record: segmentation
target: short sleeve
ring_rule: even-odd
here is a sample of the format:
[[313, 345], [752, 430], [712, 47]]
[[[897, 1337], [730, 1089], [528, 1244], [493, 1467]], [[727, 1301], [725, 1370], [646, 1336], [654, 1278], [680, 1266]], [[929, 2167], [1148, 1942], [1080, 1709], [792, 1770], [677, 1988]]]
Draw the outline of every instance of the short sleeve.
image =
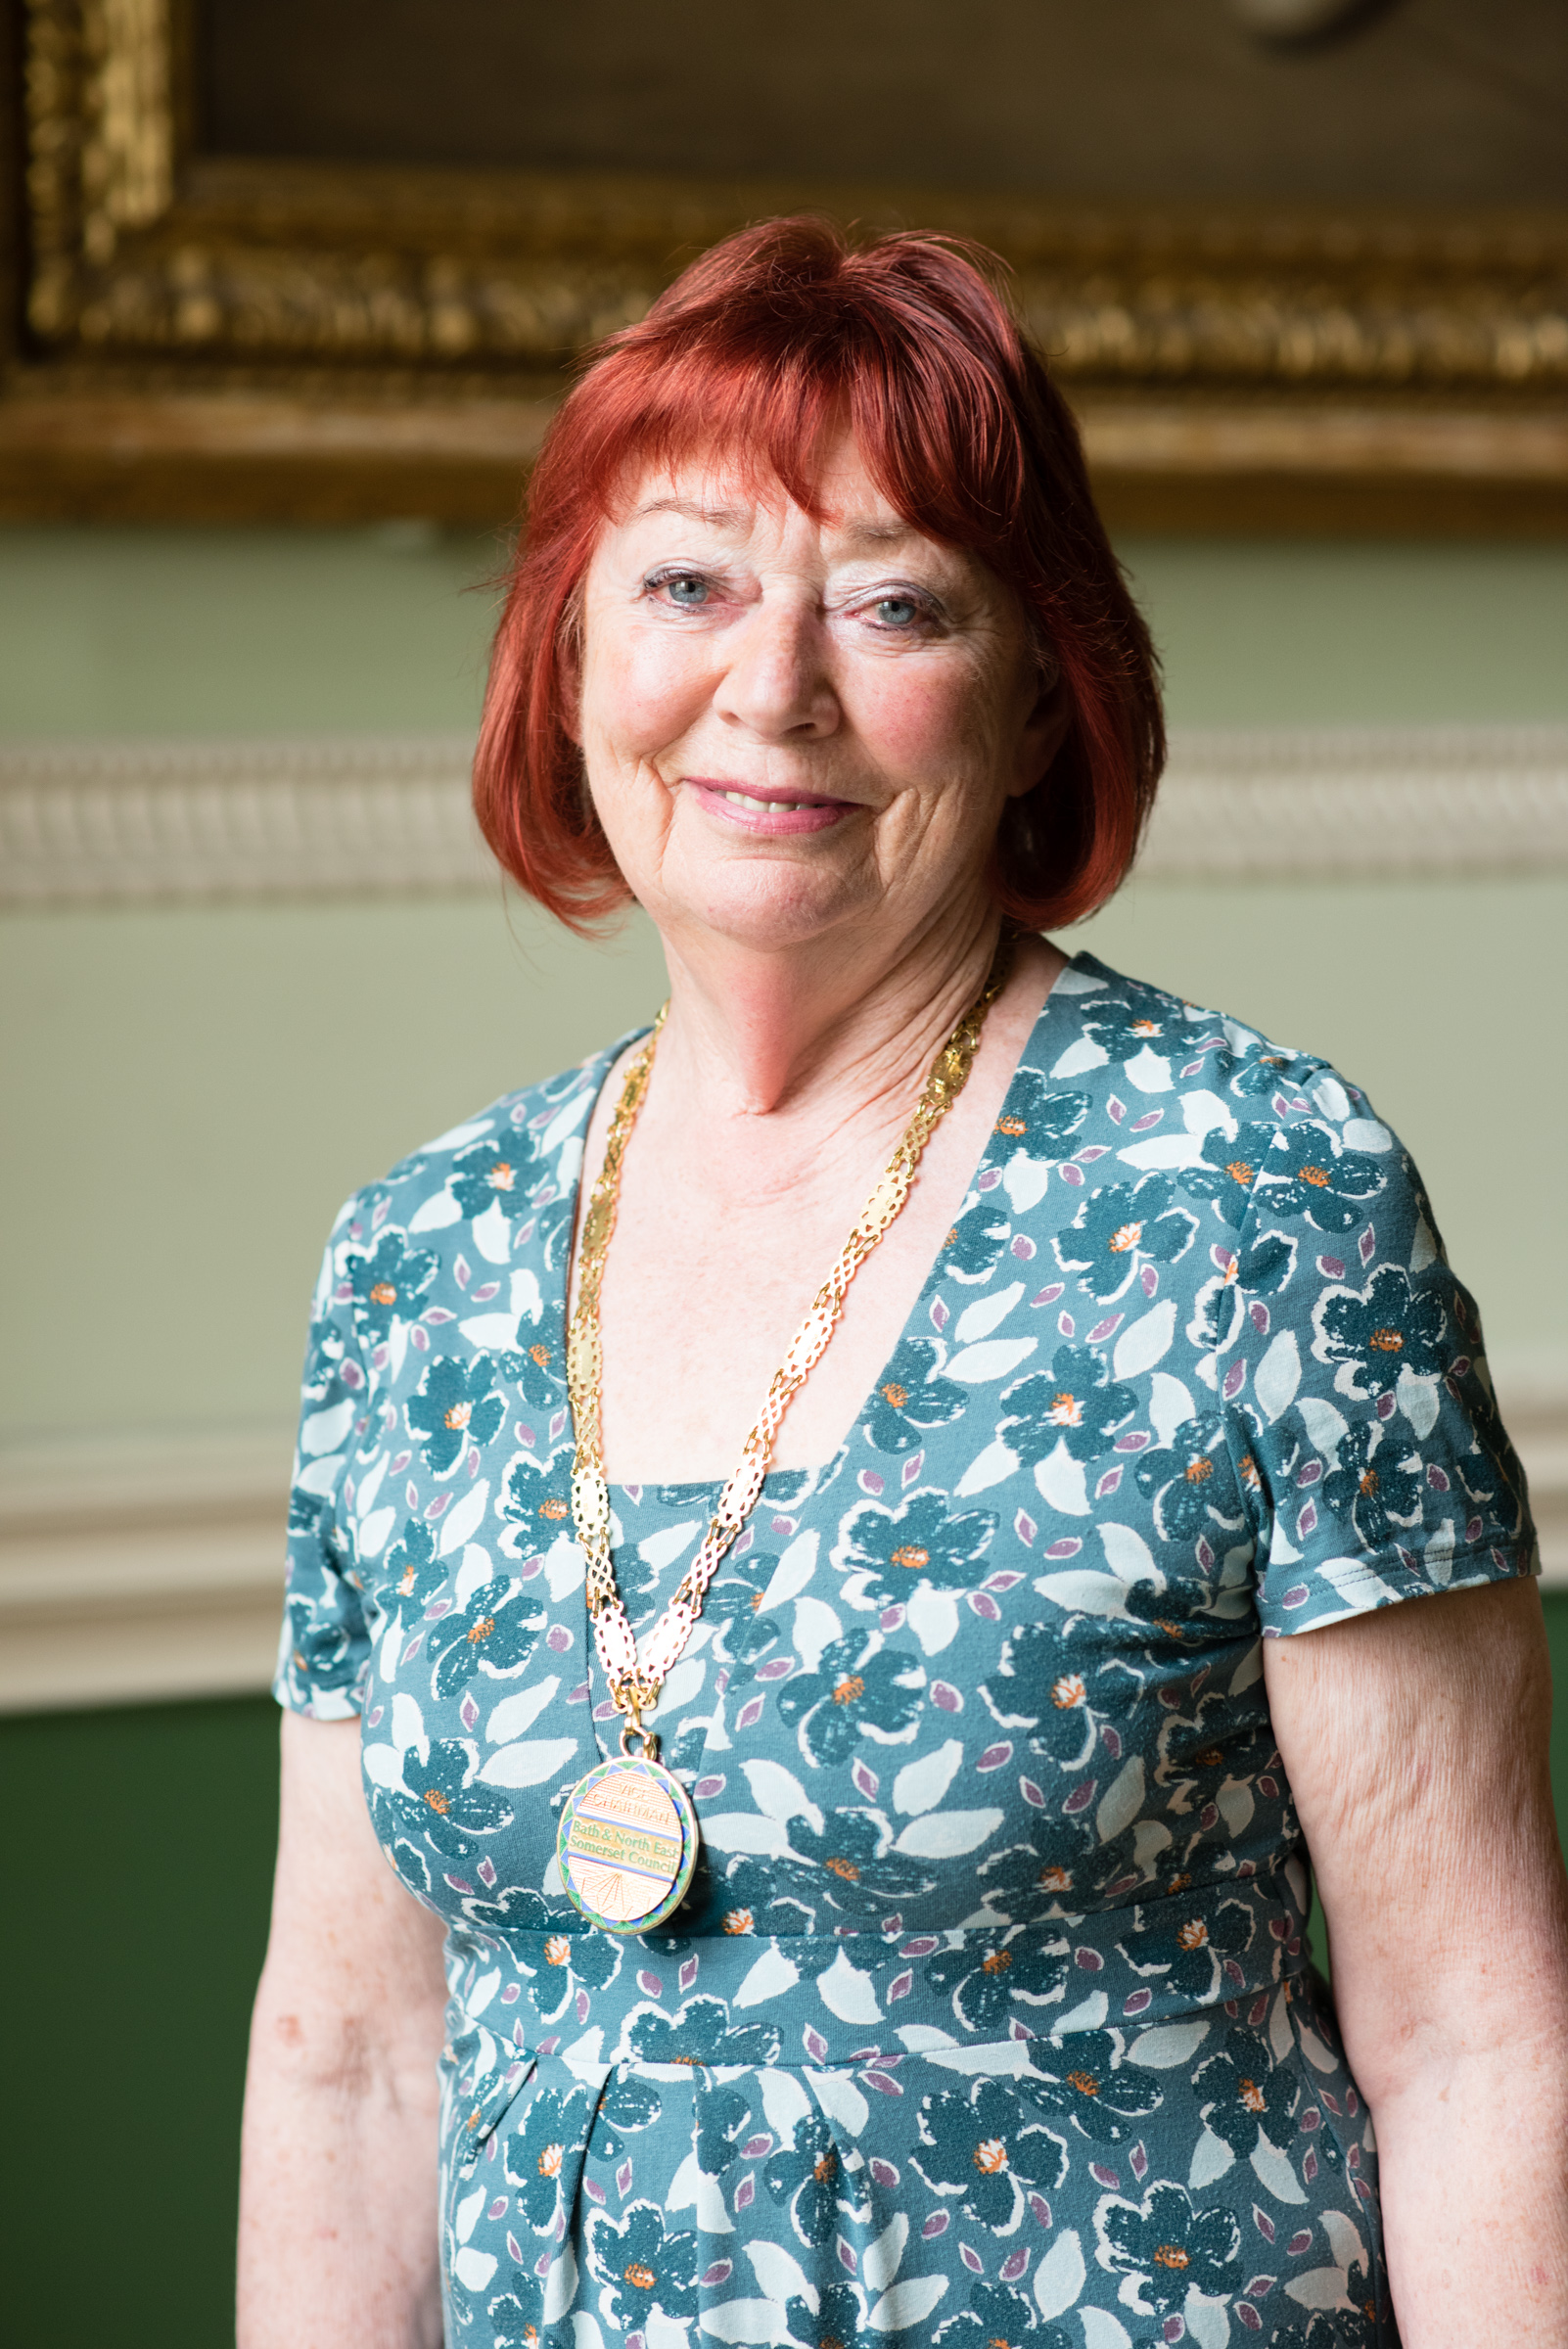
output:
[[350, 1200], [340, 1217], [326, 1250], [313, 1301], [289, 1509], [286, 1608], [273, 1692], [282, 1706], [319, 1720], [342, 1720], [360, 1713], [370, 1664], [371, 1642], [345, 1508], [353, 1451], [366, 1426], [368, 1384], [353, 1320], [351, 1290], [336, 1275], [338, 1235], [351, 1229], [356, 1203]]
[[1277, 1122], [1246, 1170], [1255, 1175], [1234, 1260], [1236, 1301], [1215, 1361], [1238, 1471], [1258, 1532], [1258, 1606], [1266, 1635], [1290, 1635], [1406, 1599], [1540, 1572], [1524, 1476], [1497, 1410], [1476, 1304], [1450, 1268], [1420, 1178], [1397, 1138], [1334, 1072], [1318, 1069], [1271, 1103]]

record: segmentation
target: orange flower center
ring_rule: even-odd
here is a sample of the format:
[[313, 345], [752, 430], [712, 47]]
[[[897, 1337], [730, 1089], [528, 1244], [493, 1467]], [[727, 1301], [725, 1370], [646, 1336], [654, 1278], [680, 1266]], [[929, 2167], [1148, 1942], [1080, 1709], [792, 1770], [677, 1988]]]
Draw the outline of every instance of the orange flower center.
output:
[[397, 1291], [394, 1285], [383, 1279], [373, 1284], [370, 1293], [371, 1300], [381, 1306], [391, 1306], [396, 1302]]
[[1399, 1330], [1384, 1326], [1374, 1331], [1371, 1335], [1369, 1342], [1377, 1350], [1392, 1353], [1402, 1352], [1405, 1343], [1403, 1335]]
[[469, 1425], [472, 1415], [472, 1404], [465, 1400], [453, 1405], [444, 1415], [444, 1424], [447, 1429], [455, 1432], [465, 1428]]
[[510, 1191], [514, 1184], [514, 1172], [509, 1163], [499, 1161], [489, 1173], [486, 1179], [490, 1187], [497, 1191]]
[[1207, 1926], [1200, 1920], [1190, 1920], [1179, 1927], [1176, 1936], [1178, 1946], [1184, 1951], [1194, 1951], [1206, 1946], [1208, 1939]]
[[568, 1507], [566, 1502], [558, 1497], [549, 1497], [541, 1503], [538, 1512], [541, 1517], [551, 1522], [559, 1522], [565, 1519], [568, 1514]]
[[993, 2175], [1005, 2170], [1008, 2166], [1007, 2149], [1000, 2139], [991, 2139], [982, 2142], [976, 2148], [973, 2156], [974, 2166], [985, 2175]]
[[1156, 2262], [1176, 2271], [1185, 2271], [1190, 2264], [1188, 2254], [1180, 2247], [1169, 2244], [1163, 2244], [1155, 2250], [1153, 2257]]
[[404, 1569], [396, 1588], [400, 1595], [408, 1595], [413, 1589], [417, 1574], [415, 1563], [411, 1559]]
[[547, 1939], [544, 1951], [546, 1961], [554, 1967], [569, 1963], [571, 1952], [570, 1938], [563, 1935], [553, 1935]]
[[1083, 1421], [1082, 1405], [1073, 1394], [1064, 1390], [1053, 1397], [1047, 1415], [1049, 1423], [1061, 1426], [1079, 1427]]
[[541, 1368], [547, 1367], [550, 1358], [550, 1348], [541, 1342], [529, 1349], [530, 1359]]
[[1307, 1166], [1300, 1170], [1300, 1178], [1315, 1187], [1330, 1187], [1330, 1176], [1327, 1171], [1315, 1166]]
[[1092, 2097], [1099, 2094], [1099, 2083], [1096, 2077], [1084, 2071], [1079, 2070], [1068, 2073], [1068, 2083], [1080, 2093]]
[[1211, 1478], [1213, 1474], [1213, 1462], [1204, 1456], [1190, 1462], [1185, 1471], [1185, 1480], [1190, 1484], [1199, 1484]]
[[478, 1645], [490, 1636], [495, 1627], [495, 1620], [493, 1616], [485, 1616], [477, 1620], [466, 1635], [468, 1643]]
[[543, 2149], [539, 2157], [537, 2166], [539, 2175], [552, 2178], [558, 2176], [562, 2167], [564, 2156], [564, 2147], [559, 2144], [552, 2144]]
[[1361, 1495], [1369, 1497], [1376, 1493], [1379, 1487], [1379, 1477], [1374, 1469], [1368, 1468], [1361, 1477], [1359, 1489]]
[[1136, 1036], [1146, 1037], [1156, 1036], [1160, 1033], [1159, 1025], [1146, 1017], [1132, 1023], [1130, 1033]]
[[1251, 2079], [1243, 2078], [1239, 2083], [1239, 2091], [1242, 2101], [1246, 2109], [1255, 2114], [1263, 2112], [1266, 2108], [1265, 2095]]
[[1086, 1694], [1085, 1683], [1080, 1675], [1068, 1675], [1060, 1678], [1053, 1683], [1051, 1691], [1052, 1704], [1058, 1709], [1072, 1709], [1084, 1703]]
[[891, 1562], [910, 1572], [917, 1572], [927, 1567], [930, 1561], [928, 1550], [915, 1545], [904, 1545], [893, 1551]]
[[903, 1409], [907, 1402], [907, 1389], [897, 1381], [891, 1381], [882, 1387], [881, 1392], [888, 1405], [896, 1410]]
[[998, 1120], [995, 1128], [996, 1132], [1011, 1137], [1023, 1136], [1027, 1131], [1027, 1122], [1015, 1116], [1007, 1116]]
[[1070, 1889], [1072, 1884], [1072, 1874], [1058, 1865], [1050, 1865], [1040, 1870], [1038, 1880], [1039, 1888], [1052, 1891], [1065, 1891]]
[[1118, 1227], [1110, 1238], [1109, 1245], [1111, 1253], [1127, 1253], [1136, 1248], [1140, 1239], [1142, 1226], [1141, 1221], [1130, 1221]]
[[748, 1935], [754, 1931], [754, 1914], [749, 1909], [737, 1909], [726, 1912], [722, 1920], [723, 1929], [727, 1934]]
[[645, 2291], [652, 2290], [657, 2280], [656, 2272], [641, 2263], [633, 2261], [627, 2265], [623, 2272], [624, 2279], [636, 2288]]
[[1013, 1961], [1013, 1952], [1003, 1947], [989, 1954], [982, 1962], [982, 1970], [991, 1975], [999, 1975], [1009, 1969]]
[[1238, 1159], [1227, 1163], [1225, 1172], [1241, 1187], [1249, 1187], [1255, 1178], [1256, 1170], [1251, 1164], [1243, 1160]]
[[438, 1788], [431, 1788], [426, 1790], [423, 1798], [426, 1804], [437, 1816], [445, 1817], [451, 1808], [449, 1798]]
[[859, 1880], [859, 1870], [856, 1865], [847, 1859], [840, 1857], [831, 1857], [825, 1863], [826, 1867], [845, 1881], [855, 1882]]
[[853, 1702], [863, 1694], [864, 1682], [861, 1677], [850, 1674], [836, 1685], [832, 1692], [833, 1702], [841, 1705]]
[[813, 2177], [820, 2183], [826, 2183], [836, 2172], [838, 2165], [838, 2158], [835, 2151], [830, 2148], [822, 2154], [813, 2166]]

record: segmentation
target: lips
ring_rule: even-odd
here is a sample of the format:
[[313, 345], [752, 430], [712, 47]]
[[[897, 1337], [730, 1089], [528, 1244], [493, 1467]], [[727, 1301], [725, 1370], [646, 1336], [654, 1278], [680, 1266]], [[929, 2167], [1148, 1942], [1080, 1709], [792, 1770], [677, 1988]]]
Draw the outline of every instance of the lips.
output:
[[685, 787], [696, 796], [709, 814], [726, 825], [758, 835], [774, 837], [828, 830], [853, 812], [856, 804], [820, 794], [764, 785], [748, 785], [717, 779], [687, 777]]

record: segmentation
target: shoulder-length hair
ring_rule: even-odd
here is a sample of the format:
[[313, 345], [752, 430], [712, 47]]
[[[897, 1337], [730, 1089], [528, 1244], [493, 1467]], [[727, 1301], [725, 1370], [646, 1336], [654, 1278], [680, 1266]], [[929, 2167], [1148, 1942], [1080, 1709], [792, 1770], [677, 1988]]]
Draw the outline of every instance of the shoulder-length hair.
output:
[[1031, 930], [1079, 920], [1112, 895], [1130, 868], [1164, 761], [1164, 733], [1153, 648], [1091, 499], [1076, 421], [997, 287], [1004, 266], [981, 247], [911, 233], [853, 239], [814, 216], [768, 221], [728, 238], [689, 267], [643, 319], [603, 344], [556, 415], [531, 477], [522, 536], [494, 644], [474, 776], [475, 812], [493, 852], [518, 885], [574, 929], [585, 932], [630, 900], [587, 791], [580, 751], [567, 723], [584, 576], [600, 531], [630, 475], [699, 457], [739, 464], [815, 515], [817, 455], [847, 422], [873, 482], [902, 517], [928, 536], [974, 554], [1019, 595], [1045, 676], [1058, 675], [1073, 714], [1062, 748], [1036, 789], [1008, 803], [992, 852], [990, 882], [1002, 913]]

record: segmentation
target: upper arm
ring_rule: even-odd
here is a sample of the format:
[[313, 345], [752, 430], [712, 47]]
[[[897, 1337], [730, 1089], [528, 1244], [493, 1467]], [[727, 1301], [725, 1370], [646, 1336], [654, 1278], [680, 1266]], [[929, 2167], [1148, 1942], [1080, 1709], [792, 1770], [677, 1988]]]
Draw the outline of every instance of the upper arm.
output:
[[1561, 2029], [1568, 1965], [1563, 1869], [1553, 1818], [1547, 1760], [1550, 1680], [1539, 1591], [1527, 1578], [1386, 1608], [1265, 1645], [1266, 1677], [1276, 1741], [1293, 1789], [1329, 1927], [1336, 2002], [1350, 2058], [1370, 2100], [1399, 2087], [1414, 2065], [1458, 2054], [1534, 2014]]
[[255, 2050], [346, 2083], [353, 2070], [368, 2062], [432, 2061], [440, 2040], [444, 1996], [441, 1921], [413, 1899], [391, 1869], [371, 1826], [359, 1775], [359, 1721], [313, 1722], [287, 1712], [283, 1715], [280, 1833], [271, 1930], [256, 2013]]

